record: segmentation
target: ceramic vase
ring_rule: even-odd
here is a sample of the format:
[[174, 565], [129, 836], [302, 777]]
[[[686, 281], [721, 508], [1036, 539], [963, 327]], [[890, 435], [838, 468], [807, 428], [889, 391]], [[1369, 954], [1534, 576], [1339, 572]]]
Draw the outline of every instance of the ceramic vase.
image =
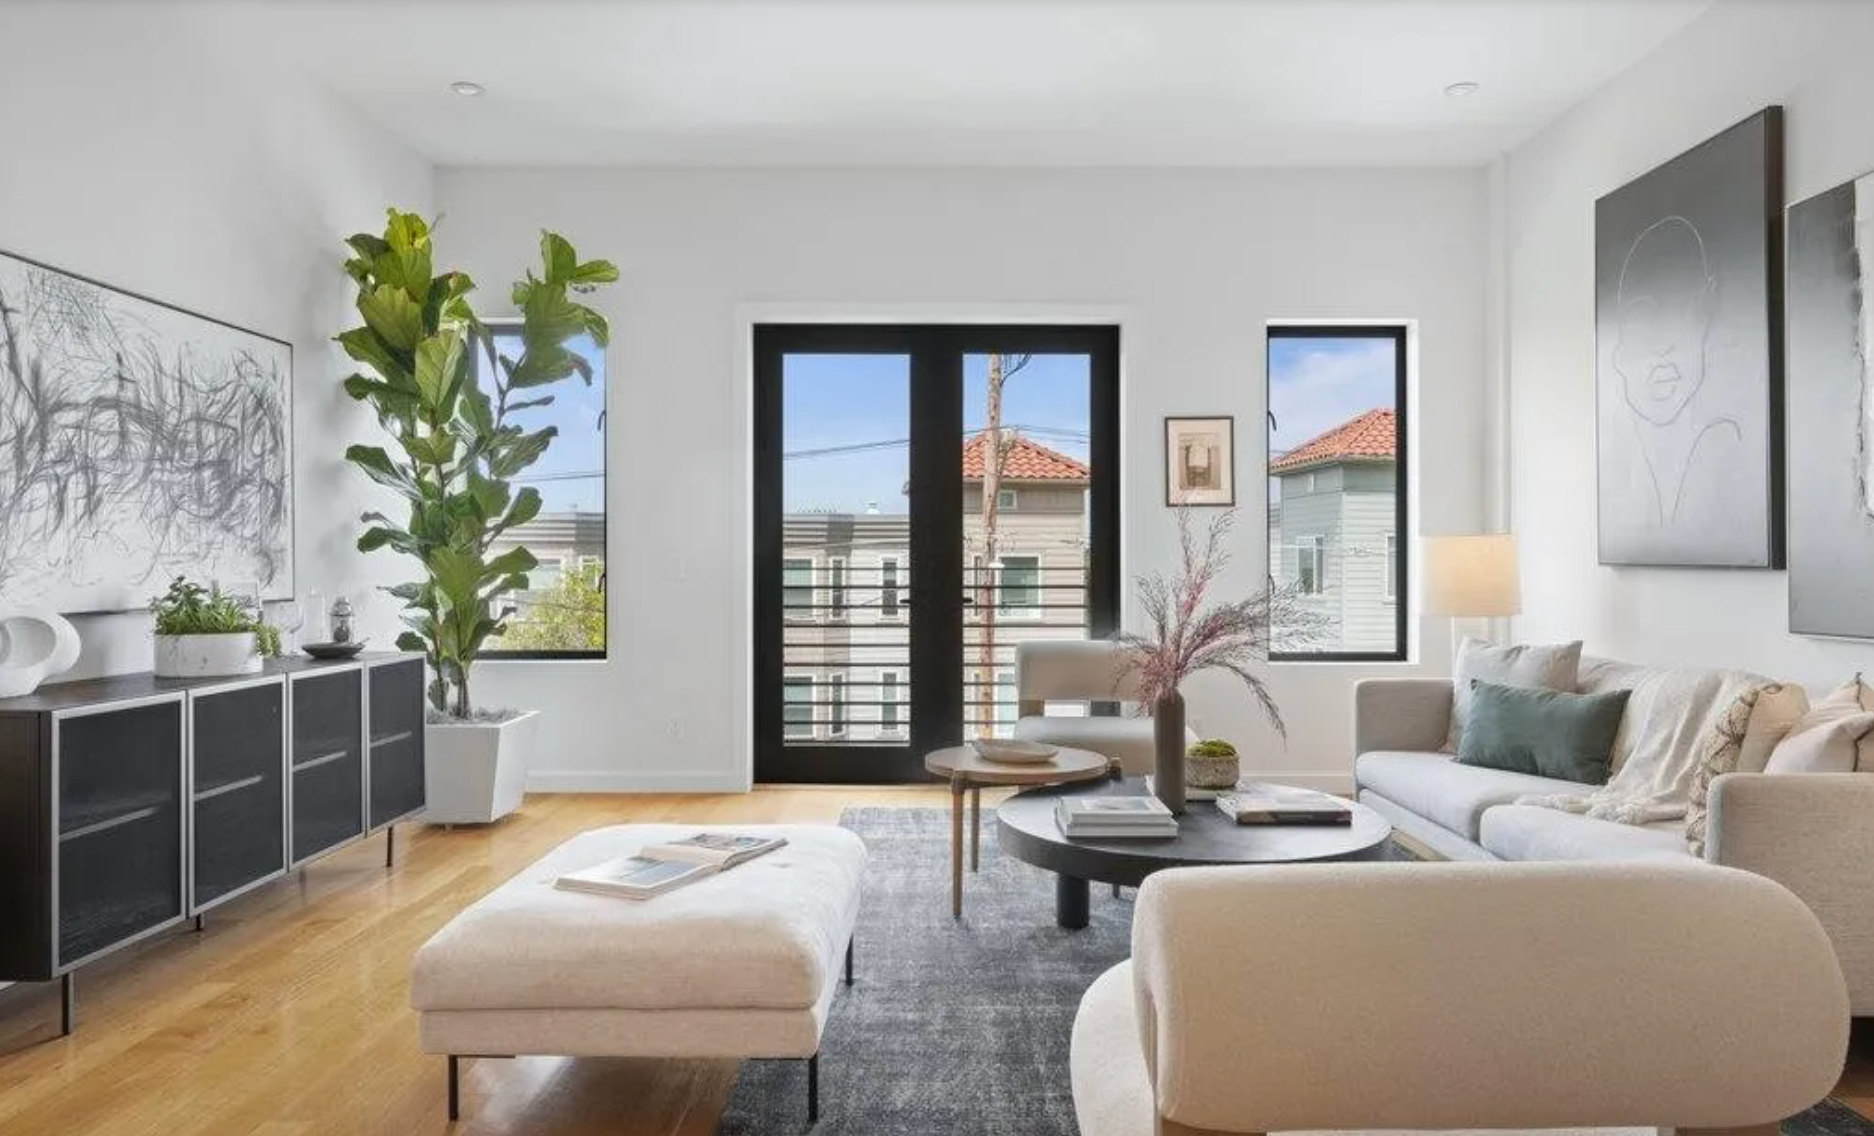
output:
[[1173, 814], [1183, 814], [1185, 807], [1185, 702], [1180, 692], [1174, 689], [1157, 698], [1153, 705], [1155, 756], [1153, 787], [1155, 794]]

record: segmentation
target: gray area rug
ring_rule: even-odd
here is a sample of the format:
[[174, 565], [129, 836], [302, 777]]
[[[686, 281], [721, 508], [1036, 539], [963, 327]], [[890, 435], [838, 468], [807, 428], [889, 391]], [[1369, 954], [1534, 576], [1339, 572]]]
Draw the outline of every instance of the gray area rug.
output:
[[[822, 1040], [821, 1119], [814, 1136], [1077, 1136], [1069, 1080], [1069, 1036], [1079, 998], [1097, 975], [1129, 954], [1131, 900], [1094, 886], [1089, 928], [1073, 933], [1054, 927], [1051, 874], [996, 853], [993, 818], [985, 815], [982, 871], [965, 877], [964, 921], [950, 919], [948, 868], [949, 817], [943, 809], [847, 809], [841, 823], [865, 839], [870, 857], [856, 939], [856, 985], [839, 992]], [[808, 1130], [804, 1062], [744, 1062], [717, 1136], [795, 1136]], [[1845, 1106], [1830, 1101], [1784, 1126], [1785, 1136], [1874, 1136], [1874, 1126]]]

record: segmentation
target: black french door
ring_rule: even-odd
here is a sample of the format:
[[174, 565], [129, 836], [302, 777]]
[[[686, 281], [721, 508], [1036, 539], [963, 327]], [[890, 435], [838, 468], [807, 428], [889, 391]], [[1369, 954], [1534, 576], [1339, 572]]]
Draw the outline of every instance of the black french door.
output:
[[772, 324], [754, 328], [754, 732], [756, 780], [766, 782], [893, 783], [923, 780], [923, 754], [976, 736], [1007, 735], [1015, 720], [1015, 646], [1026, 639], [1098, 637], [1117, 627], [1119, 480], [1118, 328], [1107, 326], [944, 326]]

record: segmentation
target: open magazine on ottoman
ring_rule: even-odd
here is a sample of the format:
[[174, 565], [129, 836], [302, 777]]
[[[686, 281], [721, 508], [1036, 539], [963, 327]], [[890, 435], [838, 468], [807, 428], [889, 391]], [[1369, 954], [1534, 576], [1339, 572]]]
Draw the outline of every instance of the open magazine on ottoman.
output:
[[649, 846], [630, 856], [620, 857], [558, 877], [554, 884], [559, 889], [636, 899], [650, 898], [728, 869], [783, 846], [786, 839], [706, 832], [682, 840]]

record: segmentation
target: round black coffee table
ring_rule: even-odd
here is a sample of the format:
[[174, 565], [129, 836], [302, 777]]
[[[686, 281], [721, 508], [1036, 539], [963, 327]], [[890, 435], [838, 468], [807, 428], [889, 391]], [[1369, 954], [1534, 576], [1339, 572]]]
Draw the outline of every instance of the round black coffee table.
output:
[[1000, 805], [997, 814], [1000, 851], [1057, 874], [1057, 924], [1066, 929], [1083, 929], [1088, 923], [1090, 881], [1137, 887], [1152, 872], [1179, 867], [1385, 859], [1392, 826], [1384, 817], [1366, 806], [1349, 802], [1354, 818], [1349, 826], [1241, 826], [1226, 818], [1211, 801], [1191, 801], [1179, 821], [1179, 836], [1171, 839], [1071, 839], [1062, 834], [1055, 820], [1055, 804], [1062, 796], [1145, 795], [1143, 778], [1024, 791]]

